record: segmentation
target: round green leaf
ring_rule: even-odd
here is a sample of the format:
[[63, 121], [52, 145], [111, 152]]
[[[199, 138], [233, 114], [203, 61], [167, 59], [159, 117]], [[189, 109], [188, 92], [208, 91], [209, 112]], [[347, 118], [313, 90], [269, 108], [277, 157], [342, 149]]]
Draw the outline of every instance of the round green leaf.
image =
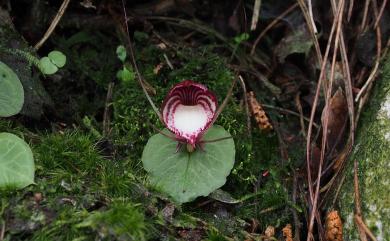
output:
[[51, 51], [48, 55], [48, 57], [54, 65], [55, 64], [58, 68], [62, 68], [65, 65], [66, 61], [66, 57], [62, 52], [58, 51]]
[[[176, 152], [177, 146], [177, 142], [161, 134], [156, 134], [150, 138], [143, 151], [142, 160], [145, 169], [150, 175], [151, 182], [158, 187], [164, 192], [168, 194], [176, 201], [181, 203], [190, 201], [199, 196], [206, 196], [224, 184], [234, 164], [235, 152], [234, 142], [232, 138], [204, 144], [203, 150], [197, 149], [191, 153], [187, 152], [185, 146]], [[220, 126], [213, 126], [203, 137], [204, 140], [213, 140], [225, 137], [230, 137], [230, 134]], [[169, 133], [165, 129], [164, 132]]]
[[122, 75], [121, 77], [122, 81], [127, 82], [133, 81], [135, 78], [135, 74], [134, 72], [129, 70], [125, 65], [123, 68]]
[[58, 67], [53, 63], [51, 61], [48, 57], [44, 57], [40, 59], [40, 68], [43, 73], [48, 75], [56, 73], [58, 71]]
[[127, 55], [125, 47], [123, 45], [119, 45], [116, 50], [117, 55], [119, 59], [123, 62], [125, 61]]
[[0, 188], [11, 187], [19, 188], [23, 188], [33, 183], [34, 183], [34, 163], [32, 151], [26, 142], [13, 134], [7, 133], [0, 133]]
[[24, 92], [23, 87], [18, 77], [15, 72], [4, 63], [0, 61], [0, 117], [6, 117], [14, 115], [18, 113], [22, 108], [24, 101]]

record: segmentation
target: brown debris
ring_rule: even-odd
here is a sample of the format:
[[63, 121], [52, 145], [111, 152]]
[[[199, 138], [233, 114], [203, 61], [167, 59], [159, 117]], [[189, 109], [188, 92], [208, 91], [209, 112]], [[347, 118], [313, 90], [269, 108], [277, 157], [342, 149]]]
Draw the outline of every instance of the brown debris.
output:
[[257, 100], [253, 91], [250, 91], [247, 95], [248, 100], [250, 109], [252, 114], [254, 117], [256, 122], [261, 130], [265, 131], [269, 131], [273, 129], [273, 127], [268, 118], [263, 108], [259, 102]]
[[158, 66], [157, 64], [153, 70], [153, 73], [156, 75], [158, 75], [163, 67], [164, 67], [164, 64], [163, 63], [159, 63]]
[[267, 227], [264, 233], [265, 235], [265, 239], [263, 240], [273, 240], [270, 238], [273, 238], [275, 234], [275, 228], [272, 226], [267, 226]]
[[342, 223], [341, 219], [337, 211], [334, 210], [334, 211], [329, 212], [326, 218], [326, 221], [325, 226], [326, 224], [325, 231], [325, 237], [327, 241], [341, 241], [343, 240], [343, 236]]
[[285, 241], [293, 241], [293, 237], [292, 228], [291, 224], [287, 224], [282, 230], [283, 234], [283, 236], [285, 239]]
[[347, 101], [344, 95], [342, 90], [339, 88], [334, 95], [330, 98], [329, 110], [325, 107], [322, 115], [322, 122], [324, 123], [325, 114], [328, 110], [328, 129], [327, 146], [327, 150], [331, 152], [335, 148], [342, 138], [348, 118], [348, 109]]

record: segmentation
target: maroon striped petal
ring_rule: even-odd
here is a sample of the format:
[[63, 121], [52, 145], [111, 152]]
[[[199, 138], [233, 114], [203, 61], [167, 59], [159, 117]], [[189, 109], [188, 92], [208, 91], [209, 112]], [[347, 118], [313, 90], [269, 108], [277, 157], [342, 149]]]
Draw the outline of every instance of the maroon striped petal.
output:
[[168, 129], [174, 133], [178, 139], [183, 140], [195, 147], [196, 142], [200, 139], [201, 135], [209, 128], [214, 118], [217, 106], [217, 100], [214, 94], [207, 89], [204, 85], [188, 80], [182, 81], [184, 82], [179, 83], [172, 88], [164, 100], [162, 107], [162, 112], [163, 120]]

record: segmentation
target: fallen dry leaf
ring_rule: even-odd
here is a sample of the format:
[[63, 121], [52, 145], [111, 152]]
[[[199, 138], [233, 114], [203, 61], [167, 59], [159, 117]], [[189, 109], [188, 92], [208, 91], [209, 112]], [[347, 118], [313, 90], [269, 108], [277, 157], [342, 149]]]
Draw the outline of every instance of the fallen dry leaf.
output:
[[282, 230], [283, 234], [283, 236], [285, 239], [285, 241], [293, 241], [292, 227], [291, 224], [287, 224]]
[[261, 130], [268, 131], [272, 130], [274, 128], [273, 127], [268, 118], [264, 110], [260, 104], [257, 100], [255, 96], [253, 91], [252, 91], [247, 94], [248, 101], [252, 115], [254, 116], [256, 122]]
[[337, 211], [333, 210], [335, 211], [332, 211], [327, 214], [325, 226], [325, 237], [327, 241], [341, 241], [343, 240], [343, 236], [342, 223], [341, 219]]
[[265, 239], [263, 240], [271, 240], [271, 238], [273, 238], [275, 234], [275, 228], [272, 226], [267, 226], [267, 227], [264, 233], [265, 235]]
[[323, 125], [326, 111], [329, 111], [328, 122], [327, 141], [326, 146], [327, 150], [331, 152], [335, 148], [339, 142], [344, 132], [345, 126], [348, 119], [348, 111], [347, 102], [345, 97], [340, 87], [336, 92], [331, 98], [329, 106], [329, 110], [325, 107], [322, 114], [322, 121]]

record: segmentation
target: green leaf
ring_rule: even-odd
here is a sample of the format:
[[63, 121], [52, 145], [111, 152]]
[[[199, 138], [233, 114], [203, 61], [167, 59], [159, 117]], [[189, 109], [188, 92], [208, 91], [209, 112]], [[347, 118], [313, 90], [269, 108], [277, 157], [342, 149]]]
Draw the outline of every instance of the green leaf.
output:
[[236, 204], [241, 202], [241, 201], [234, 198], [230, 195], [231, 194], [220, 189], [218, 189], [214, 191], [208, 196], [211, 198], [218, 201], [229, 204]]
[[312, 38], [305, 25], [303, 25], [298, 27], [291, 32], [285, 35], [278, 44], [275, 49], [275, 53], [277, 57], [281, 63], [284, 63], [286, 57], [292, 54], [297, 53], [302, 53], [306, 56], [308, 55], [313, 45], [313, 43]]
[[[188, 153], [185, 147], [176, 152], [177, 146], [177, 142], [161, 134], [156, 134], [150, 138], [143, 151], [142, 160], [145, 169], [150, 175], [151, 182], [163, 191], [168, 194], [176, 201], [180, 203], [188, 202], [200, 196], [207, 196], [213, 191], [220, 187], [226, 182], [226, 178], [229, 174], [234, 165], [235, 151], [233, 138], [204, 144], [203, 150], [197, 149], [193, 153]], [[204, 140], [213, 140], [225, 137], [230, 137], [230, 134], [220, 126], [213, 126], [203, 137]], [[165, 129], [164, 133], [170, 132]]]
[[135, 78], [135, 73], [127, 68], [126, 66], [123, 66], [123, 69], [118, 71], [117, 74], [117, 78], [122, 81], [125, 82], [129, 82], [134, 80]]
[[65, 65], [66, 61], [66, 57], [62, 52], [58, 51], [51, 51], [48, 55], [48, 57], [54, 65], [55, 64], [58, 68], [62, 68]]
[[42, 72], [42, 73], [50, 75], [56, 73], [58, 71], [58, 67], [53, 63], [51, 61], [48, 57], [44, 57], [40, 59], [40, 68]]
[[123, 62], [125, 61], [127, 55], [125, 47], [123, 45], [119, 45], [116, 50], [117, 55], [119, 59]]
[[18, 77], [15, 72], [4, 63], [0, 61], [0, 117], [8, 117], [16, 114], [22, 109], [24, 101], [24, 90], [22, 85]]
[[33, 183], [34, 183], [34, 163], [32, 151], [26, 142], [13, 134], [7, 133], [0, 133], [0, 188], [11, 187], [19, 188], [23, 188]]
[[234, 36], [234, 41], [236, 44], [240, 44], [240, 43], [249, 39], [250, 35], [247, 33], [243, 33], [239, 35], [238, 34], [235, 38]]

